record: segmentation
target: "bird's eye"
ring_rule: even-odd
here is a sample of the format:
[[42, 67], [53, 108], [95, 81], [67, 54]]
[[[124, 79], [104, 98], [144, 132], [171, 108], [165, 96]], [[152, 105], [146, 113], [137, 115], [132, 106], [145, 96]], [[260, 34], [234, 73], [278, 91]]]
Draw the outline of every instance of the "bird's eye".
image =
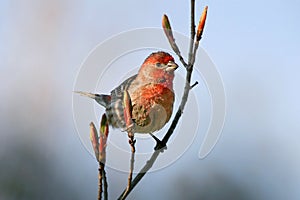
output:
[[158, 68], [162, 67], [162, 64], [161, 63], [156, 63], [156, 67], [160, 67]]

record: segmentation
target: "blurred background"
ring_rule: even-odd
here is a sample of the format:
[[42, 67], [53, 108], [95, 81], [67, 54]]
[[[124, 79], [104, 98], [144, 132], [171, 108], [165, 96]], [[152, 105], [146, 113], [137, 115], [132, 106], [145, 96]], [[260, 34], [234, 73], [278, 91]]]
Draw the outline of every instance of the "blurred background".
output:
[[[160, 27], [162, 14], [167, 13], [172, 22], [173, 29], [185, 35], [189, 35], [189, 1], [143, 1], [131, 0], [119, 2], [107, 1], [73, 1], [69, 0], [39, 1], [32, 0], [24, 1], [5, 0], [0, 2], [0, 126], [0, 200], [27, 199], [96, 199], [97, 191], [97, 164], [81, 143], [75, 129], [72, 113], [72, 92], [77, 73], [83, 60], [96, 45], [115, 34], [135, 28], [152, 27]], [[203, 137], [197, 137], [192, 145], [178, 161], [166, 168], [146, 175], [127, 199], [279, 199], [295, 200], [300, 198], [299, 186], [300, 182], [299, 133], [300, 127], [299, 60], [300, 44], [299, 3], [295, 1], [270, 0], [262, 1], [240, 1], [236, 0], [220, 1], [210, 0], [200, 1], [196, 0], [197, 19], [205, 5], [209, 6], [208, 20], [201, 45], [207, 52], [218, 68], [223, 79], [227, 98], [227, 116], [221, 138], [212, 152], [203, 160], [198, 159], [198, 153]], [[127, 174], [108, 169], [109, 198], [114, 200], [124, 190], [127, 180]]]

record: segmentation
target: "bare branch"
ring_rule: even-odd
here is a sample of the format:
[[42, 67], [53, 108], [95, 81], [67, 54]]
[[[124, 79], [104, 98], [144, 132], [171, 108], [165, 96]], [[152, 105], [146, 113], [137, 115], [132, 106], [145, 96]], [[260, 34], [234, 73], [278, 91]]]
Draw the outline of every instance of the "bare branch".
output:
[[190, 15], [191, 17], [190, 21], [191, 20], [190, 24], [191, 28], [190, 33], [190, 39], [189, 54], [188, 63], [188, 67], [191, 67], [192, 63], [193, 53], [194, 44], [195, 34], [195, 0], [191, 0], [191, 11]]
[[106, 176], [105, 168], [105, 164], [101, 162], [99, 162], [98, 175], [98, 200], [101, 200], [102, 199], [103, 187], [104, 185], [104, 200], [107, 200], [108, 198], [108, 191], [107, 193], [108, 186]]
[[130, 169], [128, 177], [128, 182], [126, 190], [124, 191], [122, 196], [121, 199], [125, 199], [127, 195], [128, 195], [131, 190], [132, 186], [132, 178], [134, 167], [134, 160], [135, 152], [132, 152], [131, 155], [130, 165]]
[[197, 84], [198, 86], [198, 81], [197, 81], [192, 85], [190, 86], [190, 90], [193, 89]]
[[128, 132], [128, 135], [129, 141], [128, 141], [131, 147], [131, 152], [134, 153], [135, 153], [135, 144], [136, 140], [134, 138], [134, 134], [132, 132]]
[[108, 185], [106, 175], [105, 166], [103, 166], [102, 177], [103, 175], [104, 189], [104, 200], [107, 200], [108, 198]]
[[[98, 179], [98, 200], [101, 200], [102, 199], [103, 187], [104, 185], [104, 200], [107, 200], [108, 199], [108, 195], [107, 191], [108, 187], [106, 176], [105, 168], [105, 164], [100, 162], [99, 163], [99, 167], [98, 172], [99, 170]], [[101, 183], [104, 182], [103, 184]]]
[[102, 173], [104, 169], [104, 165], [103, 167], [102, 163], [99, 163], [98, 176], [98, 200], [101, 200], [102, 198], [102, 191], [103, 193], [102, 187], [103, 189], [102, 182], [102, 177], [103, 179], [102, 174]]
[[191, 14], [190, 12], [191, 16], [191, 31], [190, 29], [191, 33], [191, 39], [194, 39], [195, 35], [195, 0], [191, 0]]

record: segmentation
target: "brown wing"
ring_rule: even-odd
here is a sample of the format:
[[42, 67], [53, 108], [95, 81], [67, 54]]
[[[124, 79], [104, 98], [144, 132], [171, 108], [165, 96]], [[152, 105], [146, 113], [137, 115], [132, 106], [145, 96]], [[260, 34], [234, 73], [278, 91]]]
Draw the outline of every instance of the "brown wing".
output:
[[117, 127], [123, 129], [127, 128], [126, 127], [126, 124], [124, 118], [124, 108], [123, 103], [124, 91], [127, 90], [136, 77], [138, 75], [135, 75], [127, 79], [123, 82], [117, 87], [113, 90], [111, 92], [111, 103], [110, 108], [107, 109], [107, 114], [110, 120], [110, 122], [113, 127]]

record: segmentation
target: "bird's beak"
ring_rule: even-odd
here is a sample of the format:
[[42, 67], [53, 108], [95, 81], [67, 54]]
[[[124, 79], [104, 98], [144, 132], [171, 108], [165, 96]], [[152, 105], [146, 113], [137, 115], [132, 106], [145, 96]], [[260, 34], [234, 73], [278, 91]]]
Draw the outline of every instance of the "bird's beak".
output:
[[171, 72], [176, 70], [178, 67], [178, 66], [175, 62], [169, 61], [171, 62], [168, 62], [166, 69], [167, 72]]

